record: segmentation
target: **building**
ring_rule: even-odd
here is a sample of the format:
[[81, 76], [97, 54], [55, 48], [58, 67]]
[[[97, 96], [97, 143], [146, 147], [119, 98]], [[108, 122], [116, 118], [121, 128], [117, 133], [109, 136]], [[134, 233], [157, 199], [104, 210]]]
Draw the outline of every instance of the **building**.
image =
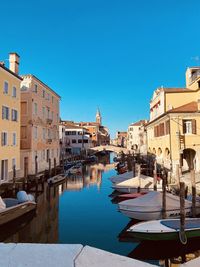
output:
[[59, 143], [59, 123], [60, 117], [59, 108], [60, 96], [47, 85], [35, 76], [31, 74], [22, 76], [23, 80], [21, 83], [21, 139], [21, 161], [22, 175], [33, 174], [37, 172], [41, 172], [49, 168], [49, 163], [53, 167], [54, 164], [59, 165], [60, 150]]
[[62, 121], [61, 122], [59, 128], [60, 136], [62, 144], [62, 148], [63, 156], [65, 157], [70, 154], [76, 155], [80, 155], [82, 151], [84, 153], [86, 152], [87, 154], [88, 149], [92, 147], [92, 142], [90, 134], [85, 127], [78, 126], [72, 122]]
[[117, 131], [116, 134], [115, 143], [117, 146], [124, 147], [126, 148], [127, 146], [127, 132], [123, 132]]
[[199, 119], [200, 79], [200, 67], [187, 68], [186, 75], [186, 88], [159, 88], [154, 91], [153, 96], [150, 102], [150, 122], [146, 125], [147, 133], [148, 152], [156, 156], [158, 163], [164, 164], [168, 168], [175, 174], [178, 165], [184, 171], [189, 170], [194, 168], [196, 171], [200, 171], [199, 163], [199, 146], [200, 142], [199, 135]]
[[96, 116], [96, 122], [85, 122], [75, 123], [78, 125], [87, 129], [91, 136], [92, 140], [93, 147], [101, 145], [105, 145], [110, 144], [110, 137], [108, 128], [102, 125], [102, 117], [99, 109], [97, 109]]
[[127, 133], [127, 149], [136, 153], [140, 153], [145, 154], [147, 153], [146, 144], [146, 130], [145, 126], [147, 122], [147, 120], [142, 120], [138, 121], [129, 125]]
[[0, 145], [0, 182], [6, 181], [12, 178], [16, 169], [16, 176], [18, 176], [20, 171], [20, 108], [20, 84], [22, 79], [19, 75], [19, 55], [16, 53], [9, 53], [9, 69], [5, 66], [4, 62], [0, 62], [0, 82], [1, 86], [0, 97], [0, 108], [1, 112], [0, 121], [1, 140]]

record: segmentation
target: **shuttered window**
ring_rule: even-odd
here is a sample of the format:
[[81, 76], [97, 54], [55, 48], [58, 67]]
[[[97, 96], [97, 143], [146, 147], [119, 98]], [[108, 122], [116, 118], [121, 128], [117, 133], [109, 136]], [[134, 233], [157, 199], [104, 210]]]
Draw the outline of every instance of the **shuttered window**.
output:
[[21, 126], [21, 139], [26, 139], [27, 137], [27, 126]]
[[1, 135], [1, 144], [2, 146], [6, 146], [8, 143], [7, 136], [7, 132], [2, 132]]
[[166, 135], [170, 134], [170, 121], [169, 120], [165, 122], [165, 133]]
[[194, 118], [192, 121], [192, 134], [197, 134], [196, 127], [196, 120]]
[[197, 129], [196, 124], [196, 120], [194, 119], [190, 120], [183, 120], [182, 125], [183, 123], [183, 134], [196, 134], [197, 132], [196, 127]]

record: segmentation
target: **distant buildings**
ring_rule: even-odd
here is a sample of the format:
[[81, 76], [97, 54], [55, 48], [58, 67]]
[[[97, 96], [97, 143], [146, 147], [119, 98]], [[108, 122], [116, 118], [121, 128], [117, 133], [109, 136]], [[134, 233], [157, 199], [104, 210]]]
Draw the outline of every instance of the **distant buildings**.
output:
[[123, 132], [117, 131], [116, 134], [116, 136], [114, 144], [115, 145], [126, 148], [127, 146], [127, 132]]
[[127, 135], [127, 149], [136, 153], [140, 153], [145, 154], [147, 149], [146, 148], [147, 142], [146, 137], [146, 133], [145, 126], [147, 122], [147, 120], [142, 120], [138, 121], [129, 125]]

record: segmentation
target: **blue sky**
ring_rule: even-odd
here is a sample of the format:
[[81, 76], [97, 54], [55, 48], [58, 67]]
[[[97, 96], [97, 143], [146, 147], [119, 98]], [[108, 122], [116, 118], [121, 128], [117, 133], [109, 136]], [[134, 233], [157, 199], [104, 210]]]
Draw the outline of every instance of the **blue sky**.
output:
[[66, 120], [85, 121], [94, 121], [97, 107], [101, 110], [104, 125], [108, 126], [112, 135], [118, 130], [126, 130], [129, 124], [140, 119], [149, 118], [149, 101], [155, 88], [160, 86], [171, 87], [185, 87], [185, 71], [187, 67], [200, 64], [196, 57], [200, 56], [199, 12], [200, 8], [200, 1], [192, 0], [169, 0], [165, 1], [159, 0], [66, 0], [37, 0], [31, 1], [19, 0], [1, 1], [1, 27], [0, 60], [8, 59], [8, 52], [17, 52], [20, 56], [20, 74], [33, 73], [55, 90], [62, 97], [61, 106], [61, 118]]

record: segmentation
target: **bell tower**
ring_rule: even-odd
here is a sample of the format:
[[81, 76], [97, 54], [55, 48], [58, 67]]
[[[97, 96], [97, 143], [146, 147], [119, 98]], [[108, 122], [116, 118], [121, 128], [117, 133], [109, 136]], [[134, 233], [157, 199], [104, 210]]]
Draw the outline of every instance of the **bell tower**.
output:
[[101, 114], [99, 109], [98, 107], [96, 114], [96, 122], [100, 124], [101, 127], [102, 119]]

